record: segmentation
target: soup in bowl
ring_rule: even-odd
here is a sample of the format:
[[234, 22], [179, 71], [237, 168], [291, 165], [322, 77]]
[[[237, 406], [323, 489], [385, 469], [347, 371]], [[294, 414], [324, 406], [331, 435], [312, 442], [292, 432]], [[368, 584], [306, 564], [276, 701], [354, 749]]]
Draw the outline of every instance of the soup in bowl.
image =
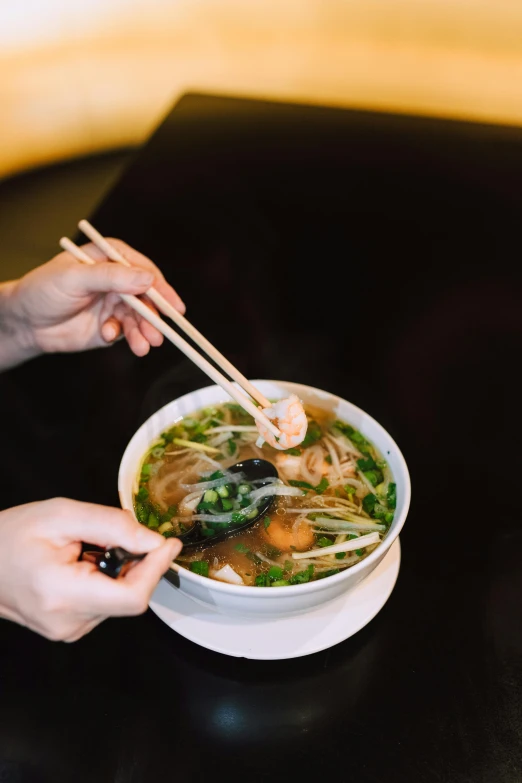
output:
[[[308, 421], [306, 439], [296, 447], [281, 451], [262, 441], [251, 417], [217, 386], [202, 388], [166, 405], [146, 421], [130, 441], [120, 465], [119, 490], [122, 507], [131, 510], [139, 521], [166, 536], [186, 535], [198, 524], [204, 540], [198, 547], [186, 547], [165, 577], [189, 598], [230, 615], [270, 617], [300, 613], [339, 596], [359, 583], [381, 562], [402, 528], [409, 508], [410, 484], [407, 466], [396, 444], [379, 424], [356, 406], [327, 392], [299, 384], [269, 381], [253, 382], [270, 401], [296, 394], [304, 405]], [[232, 466], [253, 459], [267, 460], [278, 472], [252, 480]], [[267, 512], [259, 517], [259, 508], [268, 497], [272, 502]], [[257, 520], [246, 528], [249, 519]]]

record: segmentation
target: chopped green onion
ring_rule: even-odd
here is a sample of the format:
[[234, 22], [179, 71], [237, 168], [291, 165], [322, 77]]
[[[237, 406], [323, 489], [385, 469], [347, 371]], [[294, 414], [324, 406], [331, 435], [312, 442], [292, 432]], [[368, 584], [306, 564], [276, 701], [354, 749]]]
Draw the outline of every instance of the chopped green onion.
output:
[[319, 494], [321, 494], [328, 488], [329, 484], [328, 480], [324, 477], [323, 477], [320, 482], [315, 488], [315, 491]]
[[241, 483], [240, 485], [239, 483], [237, 490], [238, 494], [245, 495], [249, 494], [251, 491], [251, 487], [249, 484], [245, 483]]
[[290, 579], [290, 584], [299, 584], [308, 582], [313, 577], [314, 571], [314, 567], [311, 563], [304, 571], [301, 571], [293, 575]]
[[203, 501], [198, 504], [197, 509], [197, 513], [203, 513], [209, 511], [212, 513], [219, 513], [220, 511], [219, 506], [214, 502]]
[[293, 569], [293, 562], [288, 560], [285, 560], [284, 565], [284, 570], [285, 572], [292, 571]]
[[397, 498], [396, 491], [396, 484], [391, 482], [388, 486], [387, 495], [387, 503], [390, 509], [396, 509], [396, 502]]
[[212, 481], [223, 478], [224, 476], [222, 472], [223, 471], [217, 470], [209, 476], [207, 480]]
[[349, 485], [345, 485], [343, 488], [347, 495], [351, 496], [351, 495], [355, 494], [356, 490], [357, 489], [353, 486]]
[[237, 445], [235, 441], [232, 438], [228, 440], [228, 447], [229, 455], [234, 455], [237, 449]]
[[223, 485], [216, 488], [216, 490], [217, 494], [222, 498], [228, 498], [230, 493], [230, 489], [227, 485]]
[[149, 492], [147, 488], [145, 486], [141, 486], [136, 496], [136, 500], [141, 501], [147, 500], [149, 496]]
[[357, 549], [356, 551], [355, 549], [355, 554], [359, 556], [362, 556], [364, 554], [364, 550], [362, 549]]
[[358, 459], [356, 464], [359, 470], [364, 471], [362, 472], [372, 470], [377, 467], [375, 460], [370, 455], [366, 454], [364, 458]]
[[213, 528], [207, 527], [206, 528], [202, 527], [201, 530], [202, 535], [206, 537], [210, 537], [216, 534], [216, 532]]
[[322, 436], [322, 431], [320, 425], [316, 421], [312, 420], [308, 422], [307, 434], [301, 444], [301, 448], [306, 448], [311, 445], [317, 442]]
[[255, 585], [259, 587], [267, 587], [271, 585], [268, 575], [264, 574], [261, 574], [256, 577], [255, 581]]
[[153, 529], [159, 527], [159, 521], [158, 517], [155, 513], [151, 512], [149, 515], [147, 523], [148, 527]]
[[211, 489], [207, 490], [206, 490], [204, 494], [203, 499], [205, 503], [216, 503], [218, 499], [218, 494], [215, 490]]
[[364, 475], [370, 483], [374, 486], [376, 486], [381, 483], [383, 479], [383, 475], [381, 471], [377, 469], [368, 470], [362, 471]]
[[300, 449], [295, 448], [292, 448], [285, 450], [283, 453], [293, 456], [299, 456], [302, 454], [301, 453]]
[[190, 563], [190, 571], [194, 573], [198, 574], [202, 576], [208, 577], [209, 573], [209, 564], [207, 561], [201, 560], [199, 561], [194, 561]]
[[341, 421], [337, 420], [334, 424], [335, 428], [337, 429], [347, 437], [355, 444], [362, 448], [363, 447], [368, 445], [367, 440], [356, 430], [351, 426]]
[[271, 522], [271, 518], [268, 516], [267, 515], [264, 519], [264, 525], [265, 531], [270, 526]]
[[244, 544], [243, 543], [239, 543], [233, 548], [237, 551], [243, 553], [247, 553], [250, 551], [248, 547]]
[[373, 516], [374, 507], [377, 502], [377, 498], [374, 494], [370, 493], [364, 497], [362, 503], [363, 508], [365, 512], [371, 516]]
[[268, 575], [271, 580], [277, 580], [282, 579], [283, 575], [283, 570], [281, 567], [277, 566], [271, 566], [268, 572]]
[[147, 463], [142, 466], [141, 472], [141, 476], [142, 480], [147, 480], [150, 478], [152, 465], [149, 463]]
[[387, 512], [384, 517], [386, 524], [390, 525], [393, 521], [394, 517], [394, 513], [392, 512]]
[[159, 459], [163, 456], [165, 449], [164, 447], [157, 446], [151, 450], [151, 454], [155, 459]]
[[222, 498], [221, 503], [224, 511], [230, 511], [233, 507], [234, 506], [233, 501], [226, 498]]
[[338, 552], [336, 553], [335, 554], [335, 558], [340, 560], [345, 558], [346, 556], [346, 552]]
[[234, 512], [231, 517], [231, 521], [234, 523], [241, 523], [245, 521], [245, 517], [242, 513], [238, 512]]
[[332, 545], [332, 540], [324, 536], [322, 536], [316, 542], [319, 547], [324, 547]]
[[288, 482], [291, 486], [310, 490], [314, 490], [314, 487], [309, 483], [305, 481], [295, 480], [289, 480], [289, 482]]
[[330, 454], [329, 454], [325, 456], [325, 461], [328, 463], [326, 464], [332, 465], [332, 458]]
[[291, 584], [289, 580], [280, 579], [275, 581], [271, 582], [271, 587], [276, 587], [287, 586]]
[[336, 568], [323, 572], [318, 573], [316, 578], [319, 579], [325, 578], [331, 576], [338, 574], [340, 571], [340, 569]]

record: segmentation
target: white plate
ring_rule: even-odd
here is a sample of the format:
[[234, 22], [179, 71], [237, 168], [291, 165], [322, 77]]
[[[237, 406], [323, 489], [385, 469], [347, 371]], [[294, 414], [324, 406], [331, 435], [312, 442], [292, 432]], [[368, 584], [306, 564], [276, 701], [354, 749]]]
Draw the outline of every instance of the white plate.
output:
[[261, 660], [274, 660], [299, 657], [318, 652], [341, 642], [350, 637], [370, 622], [386, 603], [396, 583], [400, 566], [400, 544], [397, 538], [386, 556], [367, 578], [342, 596], [304, 614], [277, 619], [255, 620], [226, 616], [196, 603], [163, 579], [152, 597], [150, 606], [157, 616], [177, 633], [203, 647], [230, 656]]

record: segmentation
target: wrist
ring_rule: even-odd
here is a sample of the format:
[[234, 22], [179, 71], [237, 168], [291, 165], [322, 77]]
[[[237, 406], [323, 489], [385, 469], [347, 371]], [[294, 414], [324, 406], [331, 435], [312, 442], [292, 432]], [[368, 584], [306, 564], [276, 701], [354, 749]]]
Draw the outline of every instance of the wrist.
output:
[[24, 362], [41, 353], [34, 340], [30, 326], [24, 319], [17, 316], [13, 306], [15, 293], [18, 281], [11, 281], [0, 284], [0, 371]]

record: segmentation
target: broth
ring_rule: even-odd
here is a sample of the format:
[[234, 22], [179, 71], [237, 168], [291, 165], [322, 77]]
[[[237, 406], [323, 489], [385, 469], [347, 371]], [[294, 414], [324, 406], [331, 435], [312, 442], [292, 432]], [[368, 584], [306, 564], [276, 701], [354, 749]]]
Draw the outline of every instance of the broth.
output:
[[[255, 444], [259, 434], [252, 417], [236, 404], [225, 403], [201, 410], [177, 422], [155, 442], [144, 458], [136, 484], [135, 511], [139, 521], [166, 536], [174, 536], [189, 530], [197, 517], [209, 540], [201, 547], [182, 551], [177, 562], [195, 573], [235, 584], [265, 587], [286, 586], [328, 577], [354, 565], [376, 548], [385, 536], [391, 524], [396, 504], [396, 486], [386, 463], [373, 445], [351, 426], [319, 408], [305, 406], [308, 422], [307, 436], [298, 448], [279, 451], [264, 443], [262, 448]], [[212, 545], [212, 535], [245, 519], [249, 512], [255, 515], [257, 495], [265, 491], [233, 477], [226, 469], [238, 462], [257, 457], [273, 462], [281, 479], [265, 492], [277, 493], [268, 514], [250, 527]], [[203, 482], [212, 484], [210, 488], [194, 486]]]

